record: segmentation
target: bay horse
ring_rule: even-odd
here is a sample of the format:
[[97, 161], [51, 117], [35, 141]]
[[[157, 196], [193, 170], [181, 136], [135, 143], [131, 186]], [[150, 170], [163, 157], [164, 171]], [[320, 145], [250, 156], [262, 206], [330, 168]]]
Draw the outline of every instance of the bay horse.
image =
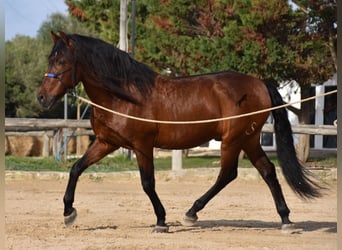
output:
[[[48, 60], [48, 70], [37, 93], [37, 99], [44, 108], [51, 109], [62, 96], [81, 82], [91, 101], [108, 109], [138, 117], [167, 121], [193, 121], [227, 117], [282, 105], [283, 101], [275, 86], [250, 76], [235, 72], [220, 72], [191, 76], [173, 78], [160, 75], [146, 65], [131, 58], [128, 54], [101, 40], [76, 34], [51, 33], [54, 45]], [[276, 175], [275, 167], [269, 160], [260, 144], [261, 130], [270, 112], [261, 113], [236, 119], [196, 124], [163, 124], [156, 122], [145, 122], [121, 117], [94, 106], [91, 112], [91, 125], [96, 137], [84, 155], [72, 166], [64, 198], [64, 221], [66, 225], [72, 224], [78, 214], [73, 206], [77, 180], [85, 169], [120, 147], [134, 150], [139, 168], [142, 187], [152, 203], [157, 221], [153, 232], [168, 232], [168, 227], [165, 222], [166, 212], [155, 190], [153, 147], [168, 149], [186, 149], [200, 145], [212, 139], [221, 141], [221, 167], [216, 182], [205, 194], [195, 201], [183, 218], [186, 223], [195, 223], [198, 219], [197, 213], [221, 190], [238, 176], [238, 161], [240, 150], [244, 151], [269, 187], [282, 223], [282, 228], [289, 228], [293, 225], [289, 218], [290, 211], [286, 203]], [[307, 171], [297, 159], [293, 142], [291, 126], [285, 108], [271, 111], [275, 121], [276, 146], [281, 168], [288, 183], [295, 193], [304, 198], [320, 197], [320, 186], [309, 176]]]

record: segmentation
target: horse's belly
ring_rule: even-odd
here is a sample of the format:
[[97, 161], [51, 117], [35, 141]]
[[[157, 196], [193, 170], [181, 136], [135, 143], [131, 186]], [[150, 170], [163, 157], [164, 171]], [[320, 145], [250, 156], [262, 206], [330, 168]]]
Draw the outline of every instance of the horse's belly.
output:
[[217, 130], [215, 126], [211, 126], [197, 125], [191, 124], [193, 125], [182, 126], [184, 125], [175, 125], [161, 126], [161, 127], [155, 141], [155, 147], [166, 149], [183, 149], [195, 147], [204, 144], [212, 139], [221, 140], [221, 135]]

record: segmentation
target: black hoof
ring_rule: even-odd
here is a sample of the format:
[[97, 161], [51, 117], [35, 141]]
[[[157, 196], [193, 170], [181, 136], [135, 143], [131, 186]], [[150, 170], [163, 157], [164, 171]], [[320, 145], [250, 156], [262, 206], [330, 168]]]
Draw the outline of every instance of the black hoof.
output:
[[77, 217], [77, 212], [75, 208], [73, 208], [73, 210], [71, 214], [67, 216], [64, 217], [64, 222], [66, 226], [71, 226], [75, 221]]

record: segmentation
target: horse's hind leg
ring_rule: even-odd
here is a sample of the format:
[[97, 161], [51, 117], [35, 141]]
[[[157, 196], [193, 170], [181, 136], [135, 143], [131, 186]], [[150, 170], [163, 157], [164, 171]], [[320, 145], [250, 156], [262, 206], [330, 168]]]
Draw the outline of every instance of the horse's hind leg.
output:
[[187, 225], [191, 225], [195, 223], [198, 219], [197, 214], [200, 210], [204, 208], [207, 203], [218, 193], [229, 183], [237, 177], [238, 158], [240, 150], [225, 147], [222, 143], [221, 150], [221, 169], [219, 174], [215, 183], [205, 194], [195, 201], [193, 205], [186, 213], [184, 219], [184, 223]]
[[64, 216], [65, 216], [64, 220], [66, 225], [71, 225], [75, 220], [77, 215], [76, 210], [73, 206], [75, 191], [78, 178], [87, 167], [101, 159], [109, 153], [118, 148], [102, 142], [96, 139], [83, 156], [83, 157], [78, 160], [72, 167], [69, 175], [69, 179], [63, 201], [64, 201]]
[[282, 191], [281, 187], [277, 178], [276, 173], [275, 167], [270, 161], [263, 150], [259, 142], [259, 138], [256, 138], [254, 142], [248, 145], [244, 150], [248, 156], [250, 160], [256, 168], [270, 189], [276, 206], [277, 211], [281, 218], [282, 224], [282, 228], [285, 228], [293, 223], [289, 219], [289, 215], [290, 211], [285, 201]]

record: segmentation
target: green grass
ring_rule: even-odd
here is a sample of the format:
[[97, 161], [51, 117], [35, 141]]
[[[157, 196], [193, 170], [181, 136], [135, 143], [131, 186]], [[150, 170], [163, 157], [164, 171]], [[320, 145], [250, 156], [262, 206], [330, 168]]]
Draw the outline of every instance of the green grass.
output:
[[[6, 156], [5, 161], [5, 169], [8, 170], [33, 171], [54, 171], [65, 172], [70, 170], [70, 169], [77, 159], [69, 159], [66, 161], [58, 161], [51, 157], [44, 158], [38, 157], [20, 157]], [[89, 167], [85, 172], [113, 172], [139, 170], [135, 158], [132, 161], [123, 156], [117, 156], [115, 157], [106, 157], [97, 163]], [[183, 158], [183, 169], [196, 168], [220, 167], [220, 156], [192, 156], [187, 158]], [[320, 159], [316, 158], [309, 161], [308, 165], [315, 165], [327, 167], [336, 167], [336, 157], [332, 157], [330, 158]], [[162, 170], [171, 170], [171, 157], [165, 157], [161, 158], [155, 158], [154, 161], [155, 167], [157, 171]], [[239, 167], [247, 168], [252, 166], [248, 159], [243, 159], [239, 161]], [[276, 157], [270, 157], [270, 160], [278, 167], [278, 162]]]
[[[78, 159], [69, 159], [66, 161], [58, 161], [51, 157], [46, 158], [28, 157], [19, 157], [7, 156], [5, 159], [6, 170], [35, 171], [69, 171], [72, 166]], [[136, 159], [130, 160], [123, 156], [117, 156], [115, 157], [106, 157], [100, 161], [93, 165], [88, 168], [85, 172], [110, 172], [127, 171], [138, 170]], [[202, 157], [191, 157], [183, 159], [183, 168], [204, 167], [219, 167], [220, 158], [215, 156], [204, 156]], [[154, 162], [156, 170], [171, 170], [171, 157], [166, 157], [164, 158], [156, 158]]]
[[[51, 157], [46, 158], [28, 157], [19, 157], [7, 156], [5, 159], [6, 170], [35, 171], [69, 171], [72, 166], [76, 161], [78, 159], [69, 159], [66, 161], [58, 161]], [[90, 167], [85, 171], [90, 172], [112, 172], [125, 171], [138, 170], [136, 159], [130, 160], [123, 156], [118, 156], [114, 157], [106, 157], [100, 161]], [[220, 158], [217, 156], [201, 156], [199, 157], [189, 157], [183, 159], [183, 168], [208, 167], [219, 167], [220, 163]], [[171, 157], [165, 157], [161, 158], [155, 158], [154, 162], [156, 170], [171, 170]]]
[[34, 171], [67, 171], [68, 169], [67, 163], [62, 163], [57, 161], [52, 158], [48, 158], [26, 157], [19, 157], [7, 156], [5, 159], [5, 169], [8, 170]]

